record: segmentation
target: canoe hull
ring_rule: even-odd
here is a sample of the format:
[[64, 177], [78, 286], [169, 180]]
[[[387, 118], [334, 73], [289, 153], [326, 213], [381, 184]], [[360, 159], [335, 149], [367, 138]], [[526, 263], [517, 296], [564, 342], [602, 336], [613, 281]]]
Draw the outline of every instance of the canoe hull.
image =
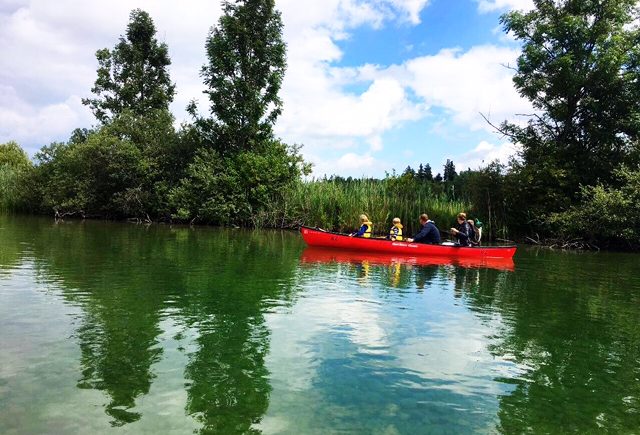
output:
[[369, 239], [328, 232], [308, 227], [301, 227], [300, 231], [304, 240], [309, 246], [313, 246], [372, 252], [378, 252], [412, 256], [426, 256], [460, 258], [476, 258], [483, 259], [512, 258], [516, 251], [516, 246], [461, 247], [457, 246], [435, 245], [392, 241], [381, 239]]

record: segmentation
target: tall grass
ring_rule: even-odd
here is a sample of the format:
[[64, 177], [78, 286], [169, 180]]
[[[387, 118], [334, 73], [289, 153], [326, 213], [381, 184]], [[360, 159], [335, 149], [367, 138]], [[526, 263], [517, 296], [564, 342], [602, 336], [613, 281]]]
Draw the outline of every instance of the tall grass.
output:
[[414, 234], [419, 228], [418, 218], [423, 213], [427, 213], [440, 229], [448, 229], [455, 221], [455, 215], [461, 211], [469, 210], [470, 204], [464, 201], [447, 199], [443, 194], [438, 195], [432, 194], [431, 184], [399, 177], [390, 177], [382, 180], [359, 179], [346, 182], [342, 181], [325, 180], [300, 182], [293, 186], [292, 190], [260, 217], [260, 222], [255, 222], [257, 226], [290, 227], [300, 225], [306, 225], [344, 232], [356, 230], [359, 226], [358, 216], [365, 213], [374, 225], [374, 234], [387, 235], [393, 218], [398, 217], [402, 220], [405, 234]]
[[12, 212], [18, 210], [20, 206], [19, 185], [19, 172], [8, 164], [2, 164], [0, 167], [0, 212]]

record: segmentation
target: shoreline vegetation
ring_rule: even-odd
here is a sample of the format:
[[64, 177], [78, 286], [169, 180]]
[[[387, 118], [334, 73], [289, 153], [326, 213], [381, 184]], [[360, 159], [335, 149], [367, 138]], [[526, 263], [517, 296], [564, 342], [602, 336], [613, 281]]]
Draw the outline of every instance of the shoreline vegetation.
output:
[[310, 180], [311, 167], [301, 156], [299, 145], [286, 144], [273, 135], [273, 126], [284, 107], [278, 95], [286, 69], [286, 46], [282, 38], [283, 23], [273, 0], [222, 1], [223, 14], [204, 42], [208, 62], [200, 69], [209, 105], [203, 114], [194, 100], [187, 109], [192, 119], [176, 129], [169, 105], [177, 92], [169, 74], [170, 59], [167, 44], [158, 42], [152, 17], [141, 9], [132, 10], [126, 31], [113, 49], [97, 50], [98, 71], [91, 98], [82, 100], [96, 116], [97, 125], [90, 129], [75, 129], [67, 141], [43, 146], [32, 160], [16, 142], [0, 143], [0, 212], [43, 214], [59, 218], [72, 217], [252, 227], [291, 228], [304, 224], [343, 232], [354, 230], [360, 213], [371, 217], [376, 234], [386, 234], [394, 217], [400, 217], [407, 234], [417, 231], [417, 217], [425, 211], [443, 229], [450, 227], [460, 210], [484, 222], [483, 240], [505, 239], [570, 248], [639, 249], [640, 245], [640, 67], [639, 13], [634, 0], [589, 2], [534, 0], [535, 8], [529, 12], [512, 11], [501, 16], [502, 28], [522, 45], [513, 80], [516, 90], [531, 102], [535, 111], [521, 123], [504, 122], [495, 126], [496, 131], [521, 148], [519, 155], [506, 165], [493, 162], [480, 169], [457, 171], [451, 160], [434, 176], [430, 164], [409, 165], [402, 173], [391, 172], [382, 179], [323, 178]]

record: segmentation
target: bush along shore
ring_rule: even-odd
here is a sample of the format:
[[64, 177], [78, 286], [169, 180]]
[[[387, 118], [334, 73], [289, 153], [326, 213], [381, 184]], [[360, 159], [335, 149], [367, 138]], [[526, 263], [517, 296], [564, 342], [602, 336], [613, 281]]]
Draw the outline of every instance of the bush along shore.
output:
[[97, 50], [98, 71], [91, 97], [83, 100], [98, 121], [94, 127], [72, 131], [68, 140], [43, 146], [31, 160], [16, 142], [0, 143], [0, 210], [70, 217], [119, 219], [259, 227], [291, 228], [303, 224], [341, 231], [353, 231], [362, 212], [370, 216], [379, 235], [385, 233], [394, 217], [400, 217], [408, 233], [415, 232], [417, 216], [426, 211], [442, 230], [448, 228], [460, 210], [484, 221], [487, 237], [569, 247], [640, 248], [640, 226], [636, 225], [640, 204], [640, 19], [634, 0], [612, 0], [607, 2], [537, 1], [530, 12], [508, 12], [500, 18], [504, 31], [514, 36], [522, 46], [513, 81], [516, 89], [537, 111], [520, 123], [490, 124], [521, 150], [509, 164], [491, 163], [480, 169], [457, 171], [451, 160], [434, 176], [429, 163], [378, 179], [308, 178], [312, 167], [303, 160], [299, 146], [285, 143], [273, 134], [273, 126], [283, 109], [279, 94], [286, 67], [286, 46], [282, 38], [283, 23], [273, 0], [223, 1], [223, 13], [204, 43], [208, 62], [201, 69], [209, 107], [203, 114], [194, 101], [187, 109], [192, 119], [176, 129], [169, 105], [177, 92], [169, 74], [170, 59], [167, 45], [157, 41], [154, 21], [144, 10], [132, 10], [126, 30], [113, 48]]

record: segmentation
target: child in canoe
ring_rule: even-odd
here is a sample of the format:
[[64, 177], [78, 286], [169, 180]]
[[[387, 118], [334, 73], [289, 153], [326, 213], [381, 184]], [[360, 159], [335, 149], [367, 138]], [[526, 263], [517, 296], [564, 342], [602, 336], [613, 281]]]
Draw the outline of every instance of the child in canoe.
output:
[[401, 219], [397, 217], [393, 219], [393, 225], [390, 230], [388, 238], [389, 239], [393, 241], [402, 241], [403, 239], [403, 226], [401, 223]]
[[371, 238], [372, 235], [373, 225], [365, 214], [361, 214], [360, 217], [361, 228], [356, 232], [349, 235], [351, 236], [367, 238]]

